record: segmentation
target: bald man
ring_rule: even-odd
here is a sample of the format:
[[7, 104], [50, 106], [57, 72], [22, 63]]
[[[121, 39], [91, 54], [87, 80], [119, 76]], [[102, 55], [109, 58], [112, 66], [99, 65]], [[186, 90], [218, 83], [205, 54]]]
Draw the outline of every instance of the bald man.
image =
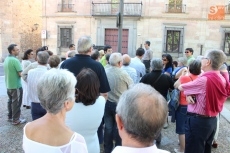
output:
[[166, 102], [164, 97], [152, 87], [150, 85], [146, 85], [142, 83], [138, 83], [130, 89], [124, 92], [121, 96], [117, 105], [116, 110], [117, 114], [116, 115], [117, 129], [118, 127], [119, 134], [122, 140], [122, 146], [117, 146], [111, 153], [170, 153], [164, 150], [158, 149], [156, 145], [153, 143], [155, 138], [161, 130], [164, 124], [164, 121], [167, 115], [168, 110]]
[[137, 73], [135, 69], [129, 66], [129, 65], [131, 61], [131, 59], [129, 55], [127, 54], [125, 54], [122, 56], [123, 60], [123, 66], [121, 68], [127, 72], [132, 79], [134, 83], [135, 84], [139, 82], [137, 75]]

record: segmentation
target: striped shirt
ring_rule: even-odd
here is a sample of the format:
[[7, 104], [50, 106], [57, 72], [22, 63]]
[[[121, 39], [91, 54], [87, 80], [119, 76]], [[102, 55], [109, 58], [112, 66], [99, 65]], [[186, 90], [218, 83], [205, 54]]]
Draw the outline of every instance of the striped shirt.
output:
[[40, 103], [40, 100], [38, 98], [37, 89], [38, 81], [44, 74], [44, 73], [48, 71], [48, 70], [47, 66], [39, 65], [38, 64], [37, 68], [29, 70], [27, 79], [28, 87], [28, 95], [31, 101], [31, 102]]
[[[184, 94], [187, 96], [192, 95], [196, 95], [196, 100], [195, 104], [188, 104], [187, 112], [194, 113], [202, 115], [206, 115], [206, 89], [207, 77], [201, 75], [196, 79], [195, 80], [181, 85], [184, 91]], [[225, 82], [225, 80], [223, 76], [217, 71], [218, 74], [222, 81]]]

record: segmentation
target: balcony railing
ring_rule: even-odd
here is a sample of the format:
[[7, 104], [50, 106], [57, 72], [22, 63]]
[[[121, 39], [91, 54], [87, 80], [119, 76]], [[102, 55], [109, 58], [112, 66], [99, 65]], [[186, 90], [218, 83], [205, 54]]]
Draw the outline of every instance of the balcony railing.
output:
[[230, 14], [230, 4], [228, 5], [226, 5], [225, 8], [225, 12], [226, 14]]
[[166, 4], [166, 12], [169, 13], [185, 13], [186, 11], [186, 5], [183, 4], [179, 5], [170, 4]]
[[[116, 16], [119, 11], [119, 3], [93, 3], [92, 1], [92, 16]], [[142, 12], [142, 3], [124, 3], [124, 16], [141, 16]]]
[[74, 4], [58, 4], [58, 12], [74, 12]]

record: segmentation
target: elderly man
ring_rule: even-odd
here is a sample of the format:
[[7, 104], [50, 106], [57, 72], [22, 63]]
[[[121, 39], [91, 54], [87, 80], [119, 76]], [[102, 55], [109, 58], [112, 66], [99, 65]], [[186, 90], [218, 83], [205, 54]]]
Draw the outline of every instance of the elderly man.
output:
[[17, 125], [21, 123], [25, 123], [27, 121], [24, 119], [20, 119], [21, 112], [20, 108], [22, 103], [22, 97], [23, 91], [21, 83], [21, 74], [22, 68], [20, 62], [16, 57], [19, 53], [19, 49], [16, 44], [12, 44], [8, 46], [8, 51], [10, 55], [6, 57], [3, 67], [4, 67], [5, 78], [5, 82], [7, 90], [8, 98], [8, 121], [12, 122], [13, 125]]
[[48, 61], [49, 57], [49, 55], [47, 51], [41, 51], [43, 52], [38, 52], [37, 57], [38, 66], [35, 68], [30, 70], [28, 73], [27, 81], [28, 85], [28, 95], [31, 101], [31, 109], [32, 119], [35, 120], [45, 115], [46, 113], [45, 109], [40, 105], [40, 101], [38, 98], [37, 90], [38, 80], [43, 76], [46, 71], [48, 71], [47, 66]]
[[119, 53], [112, 53], [109, 59], [109, 64], [110, 62], [111, 67], [106, 69], [106, 72], [111, 90], [108, 94], [108, 99], [105, 106], [104, 120], [105, 124], [104, 143], [104, 149], [105, 153], [111, 153], [111, 152], [113, 148], [113, 136], [115, 136], [115, 146], [121, 145], [121, 140], [118, 134], [115, 118], [116, 111], [116, 107], [119, 99], [122, 93], [128, 89], [133, 82], [129, 75], [123, 70], [121, 69], [122, 63], [122, 55]]
[[69, 47], [69, 51], [66, 52], [66, 59], [68, 59], [69, 55], [69, 54], [71, 51], [75, 51], [75, 45], [74, 44], [70, 44]]
[[[27, 82], [27, 79], [29, 70], [36, 68], [38, 66], [37, 57], [38, 52], [45, 51], [43, 50], [47, 47], [45, 46], [43, 46], [43, 47], [36, 50], [36, 59], [35, 57], [36, 62], [34, 62], [27, 66], [22, 72], [22, 79]], [[53, 55], [49, 53], [51, 52], [47, 51], [50, 57], [51, 56]], [[50, 69], [50, 67], [47, 63], [47, 69]]]
[[136, 55], [135, 57], [131, 59], [130, 66], [131, 67], [135, 69], [137, 73], [137, 77], [138, 81], [142, 78], [140, 77], [143, 77], [146, 73], [145, 65], [141, 62], [143, 56], [145, 52], [143, 48], [138, 48], [136, 51]]
[[187, 120], [185, 130], [185, 140], [186, 144], [185, 149], [185, 153], [211, 153], [211, 147], [214, 136], [216, 129], [217, 123], [217, 119], [216, 117], [223, 107], [223, 104], [226, 100], [229, 94], [227, 88], [229, 89], [229, 83], [226, 77], [225, 77], [220, 73], [219, 69], [223, 63], [226, 59], [226, 55], [222, 51], [218, 50], [210, 50], [202, 59], [201, 67], [204, 72], [202, 75], [195, 80], [188, 83], [182, 84], [179, 86], [179, 90], [184, 91], [184, 93], [187, 97], [188, 106], [187, 111]]
[[[151, 67], [152, 71], [141, 78], [140, 82], [151, 85], [154, 88], [166, 99], [167, 99], [167, 94], [169, 89], [173, 89], [174, 88], [172, 79], [171, 78], [171, 77], [165, 74], [162, 74], [163, 64], [162, 65], [162, 60], [159, 58], [153, 58], [151, 61]], [[161, 132], [160, 135], [157, 137], [156, 142], [158, 145], [161, 141]], [[166, 123], [164, 127], [165, 128], [167, 128], [168, 124]], [[168, 123], [168, 120], [167, 121]]]
[[131, 59], [129, 55], [127, 54], [125, 54], [121, 57], [123, 57], [123, 66], [121, 68], [127, 72], [132, 79], [135, 84], [139, 82], [139, 80], [137, 78], [137, 73], [135, 69], [129, 66]]
[[[110, 89], [107, 77], [105, 71], [104, 67], [98, 62], [92, 59], [90, 56], [92, 54], [93, 46], [92, 48], [93, 44], [91, 38], [87, 36], [83, 36], [79, 38], [78, 42], [78, 46], [77, 48], [78, 54], [74, 55], [76, 56], [72, 58], [64, 61], [61, 66], [62, 69], [67, 69], [71, 72], [76, 76], [78, 75], [83, 68], [89, 68], [93, 70], [97, 75], [99, 79], [100, 83], [100, 88], [99, 90], [101, 95], [107, 99], [108, 97], [108, 93], [106, 93], [110, 91]], [[102, 127], [104, 126], [100, 126], [99, 129], [100, 132], [98, 132], [99, 138], [99, 142], [102, 143], [103, 143], [103, 132]]]
[[122, 145], [115, 148], [111, 153], [168, 153], [168, 151], [161, 150], [156, 147], [153, 143], [154, 140], [163, 126], [165, 119], [167, 115], [167, 105], [164, 97], [155, 90], [151, 86], [140, 83], [135, 85], [135, 86], [122, 94], [118, 103], [116, 110], [117, 111], [116, 118], [117, 125], [120, 136], [122, 140]]

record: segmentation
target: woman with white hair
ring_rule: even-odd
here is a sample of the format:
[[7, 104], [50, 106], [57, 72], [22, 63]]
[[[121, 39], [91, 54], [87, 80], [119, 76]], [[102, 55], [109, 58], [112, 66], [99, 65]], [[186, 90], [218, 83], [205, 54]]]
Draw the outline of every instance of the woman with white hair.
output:
[[184, 57], [179, 57], [178, 60], [178, 66], [172, 73], [172, 78], [174, 82], [176, 82], [182, 74], [182, 72], [186, 71], [187, 69], [187, 59]]
[[39, 153], [43, 152], [56, 153], [88, 153], [86, 146], [84, 138], [79, 134], [70, 130], [65, 124], [65, 120], [66, 112], [72, 109], [74, 104], [75, 96], [75, 91], [76, 79], [72, 73], [65, 70], [51, 69], [44, 74], [39, 80], [37, 88], [38, 90], [38, 97], [40, 101], [42, 106], [47, 112], [44, 116], [32, 122], [26, 124], [24, 128], [23, 143], [23, 148], [26, 153]]

